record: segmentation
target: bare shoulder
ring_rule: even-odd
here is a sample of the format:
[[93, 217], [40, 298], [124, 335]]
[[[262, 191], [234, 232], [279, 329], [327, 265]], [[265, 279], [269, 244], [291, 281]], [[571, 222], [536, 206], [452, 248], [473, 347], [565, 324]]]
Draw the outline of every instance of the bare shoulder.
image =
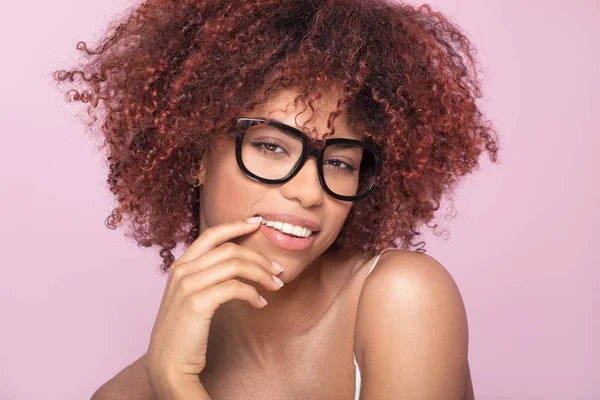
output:
[[364, 385], [360, 398], [379, 398], [385, 394], [395, 393], [400, 398], [422, 398], [473, 399], [469, 366], [467, 357], [468, 349], [468, 331], [465, 307], [459, 290], [450, 273], [438, 260], [427, 254], [402, 250], [390, 250], [383, 253], [372, 271], [365, 280], [359, 297], [355, 328], [355, 350]]
[[[454, 280], [449, 272], [440, 262], [430, 255], [413, 251], [389, 249], [382, 254], [374, 268], [365, 281], [360, 295], [364, 300], [361, 304], [367, 308], [370, 304], [368, 299], [376, 294], [381, 295], [381, 291], [397, 300], [402, 300], [397, 296], [414, 296], [417, 291], [428, 291], [420, 294], [444, 296], [446, 300], [450, 299], [455, 301], [459, 306], [463, 307], [462, 297]], [[364, 267], [371, 266], [368, 262]]]
[[148, 381], [145, 366], [145, 352], [143, 355], [122, 370], [116, 375], [104, 384], [92, 395], [91, 400], [155, 400]]
[[[384, 252], [374, 266], [371, 261], [364, 263], [361, 269], [368, 269], [374, 267], [363, 283], [359, 297], [355, 335], [355, 343], [361, 347], [358, 353], [362, 353], [365, 342], [364, 333], [368, 333], [370, 324], [374, 322], [385, 323], [373, 319], [383, 319], [398, 316], [379, 312], [382, 306], [395, 313], [417, 311], [416, 308], [436, 304], [440, 301], [446, 302], [444, 308], [434, 309], [439, 312], [449, 312], [448, 307], [452, 307], [457, 316], [463, 317], [466, 329], [466, 315], [461, 295], [453, 278], [444, 266], [432, 256], [412, 251], [391, 249]], [[438, 316], [429, 315], [433, 318]]]

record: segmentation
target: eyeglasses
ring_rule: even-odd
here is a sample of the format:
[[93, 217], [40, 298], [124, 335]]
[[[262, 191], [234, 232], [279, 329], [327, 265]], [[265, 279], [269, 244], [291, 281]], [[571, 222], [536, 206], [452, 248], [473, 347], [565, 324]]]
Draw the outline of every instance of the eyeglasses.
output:
[[345, 201], [357, 201], [372, 193], [379, 184], [382, 165], [385, 159], [384, 153], [375, 143], [344, 138], [337, 138], [322, 140], [314, 139], [295, 128], [271, 119], [240, 117], [234, 119], [236, 130], [236, 157], [239, 168], [251, 179], [268, 184], [282, 184], [293, 178], [301, 169], [308, 157], [316, 157], [319, 180], [325, 192], [334, 198]]

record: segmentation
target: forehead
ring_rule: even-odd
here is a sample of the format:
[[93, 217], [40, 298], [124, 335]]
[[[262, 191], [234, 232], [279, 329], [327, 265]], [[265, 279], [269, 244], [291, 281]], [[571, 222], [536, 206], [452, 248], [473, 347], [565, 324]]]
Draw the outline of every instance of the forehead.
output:
[[[264, 103], [257, 105], [253, 110], [243, 113], [243, 117], [253, 117], [270, 118], [296, 128], [311, 137], [321, 139], [324, 134], [331, 131], [327, 126], [328, 114], [336, 110], [337, 101], [341, 96], [341, 90], [333, 89], [322, 89], [322, 97], [312, 102], [313, 111], [310, 106], [306, 105], [300, 100], [294, 106], [294, 98], [301, 93], [301, 89], [297, 87], [286, 87], [270, 93], [269, 99]], [[329, 138], [341, 137], [361, 140], [365, 137], [348, 126], [345, 108], [342, 113], [336, 117], [334, 123], [335, 135], [328, 135]]]

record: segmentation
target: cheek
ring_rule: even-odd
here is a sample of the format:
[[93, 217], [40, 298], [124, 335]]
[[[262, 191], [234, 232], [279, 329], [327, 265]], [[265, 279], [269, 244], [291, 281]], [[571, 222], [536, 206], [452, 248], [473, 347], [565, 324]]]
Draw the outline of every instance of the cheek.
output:
[[[241, 172], [235, 163], [235, 159], [232, 160], [227, 157], [210, 165], [207, 169], [204, 184], [202, 188], [202, 197], [200, 206], [205, 217], [206, 223], [210, 226], [212, 226], [239, 218], [246, 218], [247, 210], [251, 207], [253, 197], [249, 188], [250, 185], [247, 178]], [[244, 196], [239, 195], [244, 192]]]
[[343, 202], [333, 202], [328, 208], [327, 217], [331, 222], [332, 228], [339, 232], [344, 224], [349, 213], [352, 207], [353, 203]]

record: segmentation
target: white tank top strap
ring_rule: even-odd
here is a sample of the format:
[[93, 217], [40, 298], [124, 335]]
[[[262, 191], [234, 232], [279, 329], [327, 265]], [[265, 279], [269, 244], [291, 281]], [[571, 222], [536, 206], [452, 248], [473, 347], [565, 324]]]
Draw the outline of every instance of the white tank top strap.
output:
[[354, 355], [355, 375], [355, 400], [359, 400], [361, 384], [361, 375], [359, 367], [356, 359], [356, 355]]
[[[362, 377], [361, 376], [360, 369], [357, 362], [356, 354], [354, 354], [355, 375], [355, 400], [359, 400], [361, 381]], [[368, 275], [374, 269], [382, 254], [388, 250], [392, 249], [394, 248], [388, 247], [382, 251], [375, 257], [367, 274]]]
[[379, 260], [382, 254], [388, 250], [392, 249], [394, 248], [388, 247], [380, 252], [375, 258], [369, 270], [367, 275], [371, 273], [371, 272], [374, 268]]

